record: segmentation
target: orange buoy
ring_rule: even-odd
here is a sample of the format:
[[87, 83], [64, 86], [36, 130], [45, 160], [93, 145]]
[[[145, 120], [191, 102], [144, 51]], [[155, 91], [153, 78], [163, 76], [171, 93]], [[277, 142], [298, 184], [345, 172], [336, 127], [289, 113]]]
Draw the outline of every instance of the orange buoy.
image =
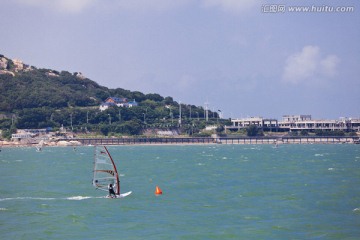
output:
[[157, 186], [156, 187], [155, 194], [157, 195], [161, 195], [162, 194], [162, 190]]

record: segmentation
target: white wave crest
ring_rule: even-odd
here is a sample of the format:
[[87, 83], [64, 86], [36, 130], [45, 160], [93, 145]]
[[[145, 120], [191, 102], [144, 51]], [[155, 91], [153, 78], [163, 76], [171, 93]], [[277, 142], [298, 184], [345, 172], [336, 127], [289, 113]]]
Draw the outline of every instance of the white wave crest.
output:
[[55, 200], [55, 198], [50, 198], [34, 197], [18, 197], [14, 198], [4, 198], [0, 199], [0, 201], [5, 201], [20, 200]]
[[68, 200], [83, 200], [92, 198], [93, 197], [85, 196], [75, 196], [66, 198]]
[[24, 200], [40, 200], [44, 201], [59, 200], [83, 200], [93, 198], [95, 197], [85, 196], [71, 196], [73, 197], [58, 198], [54, 198], [36, 197], [25, 197], [7, 198], [1, 198], [0, 201], [7, 201]]

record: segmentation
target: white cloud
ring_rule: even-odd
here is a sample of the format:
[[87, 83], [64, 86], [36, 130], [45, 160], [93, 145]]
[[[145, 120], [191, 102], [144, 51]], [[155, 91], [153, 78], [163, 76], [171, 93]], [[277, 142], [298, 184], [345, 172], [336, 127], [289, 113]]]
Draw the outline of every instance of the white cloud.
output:
[[326, 59], [321, 60], [320, 64], [322, 72], [323, 75], [325, 76], [332, 77], [336, 74], [336, 70], [337, 66], [340, 61], [340, 59], [335, 55], [330, 55], [325, 58]]
[[251, 7], [257, 4], [257, 1], [251, 0], [202, 0], [200, 1], [190, 0], [123, 0], [51, 0], [14, 0], [17, 2], [24, 5], [33, 6], [49, 9], [54, 11], [74, 13], [78, 13], [91, 6], [95, 6], [115, 9], [137, 11], [143, 12], [146, 11], [164, 11], [191, 4], [200, 4], [206, 7], [218, 7], [224, 11], [237, 12], [249, 9]]
[[223, 11], [232, 12], [238, 12], [246, 10], [258, 4], [259, 3], [255, 0], [202, 0], [203, 5], [206, 7], [220, 7]]
[[63, 12], [78, 13], [89, 7], [97, 5], [107, 8], [116, 8], [121, 10], [142, 11], [163, 11], [181, 6], [187, 4], [193, 0], [171, 0], [173, 1], [165, 0], [127, 0], [115, 0], [117, 1], [109, 0], [15, 0], [20, 4], [32, 6], [45, 8], [57, 11]]
[[99, 0], [17, 0], [20, 4], [33, 6], [40, 7], [44, 7], [53, 10], [63, 12], [77, 13], [80, 12], [86, 8], [97, 2]]
[[310, 81], [322, 79], [329, 77], [333, 77], [336, 73], [337, 67], [339, 62], [339, 58], [334, 55], [329, 55], [323, 58], [322, 58], [319, 46], [313, 46], [309, 45], [304, 47], [301, 52], [296, 53], [292, 55], [287, 58], [286, 63], [283, 74], [283, 80], [295, 84], [306, 81]]
[[160, 11], [164, 11], [166, 10], [175, 8], [186, 4], [190, 2], [192, 0], [170, 0], [172, 1], [166, 0], [129, 0], [119, 0], [115, 2], [120, 8], [121, 9], [140, 11], [153, 11], [151, 10]]
[[95, 2], [97, 1], [95, 0], [57, 0], [57, 5], [62, 9], [66, 11], [74, 12], [78, 12], [86, 8]]

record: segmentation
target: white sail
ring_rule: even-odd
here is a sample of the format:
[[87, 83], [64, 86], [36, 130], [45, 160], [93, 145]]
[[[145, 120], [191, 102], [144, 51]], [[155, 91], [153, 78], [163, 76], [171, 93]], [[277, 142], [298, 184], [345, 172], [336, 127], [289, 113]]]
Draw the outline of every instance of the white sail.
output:
[[41, 140], [36, 147], [36, 151], [38, 152], [42, 151], [42, 149], [44, 145], [44, 140]]
[[112, 183], [116, 195], [120, 195], [120, 183], [118, 173], [114, 162], [108, 150], [105, 146], [95, 146], [94, 162], [93, 179], [93, 186], [98, 189], [108, 191], [108, 185]]

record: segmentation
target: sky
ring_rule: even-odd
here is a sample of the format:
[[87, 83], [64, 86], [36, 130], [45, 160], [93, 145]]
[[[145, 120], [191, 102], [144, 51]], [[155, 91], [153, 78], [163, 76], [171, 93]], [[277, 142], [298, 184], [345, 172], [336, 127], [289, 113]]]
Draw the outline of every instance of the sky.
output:
[[[20, 59], [25, 63], [41, 68], [47, 68], [59, 71], [80, 72], [90, 79], [109, 88], [121, 88], [146, 93], [158, 93], [164, 97], [171, 96], [177, 102], [199, 106], [208, 105], [210, 110], [220, 111], [224, 118], [264, 117], [281, 119], [283, 115], [311, 114], [314, 119], [337, 119], [341, 117], [360, 118], [360, 2], [356, 0], [333, 1], [327, 0], [131, 0], [0, 0], [0, 53], [10, 58]], [[299, 7], [296, 13], [293, 7]]]

